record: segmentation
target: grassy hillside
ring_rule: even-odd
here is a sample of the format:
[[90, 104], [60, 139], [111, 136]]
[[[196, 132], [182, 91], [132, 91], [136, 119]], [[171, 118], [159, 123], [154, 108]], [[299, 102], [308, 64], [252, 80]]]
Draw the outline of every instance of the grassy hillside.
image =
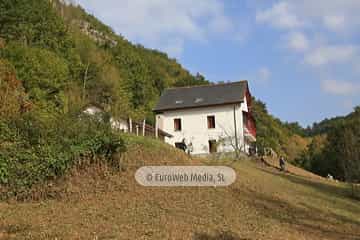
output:
[[129, 136], [126, 141], [128, 149], [123, 159], [125, 169], [122, 173], [109, 174], [108, 169], [100, 165], [76, 170], [69, 175], [66, 184], [57, 186], [57, 190], [52, 199], [37, 202], [17, 203], [0, 203], [0, 239], [198, 239], [262, 239], [266, 240], [317, 239], [360, 239], [360, 206], [357, 201], [349, 199], [345, 185], [316, 178], [311, 178], [279, 173], [276, 169], [263, 166], [259, 163], [245, 160], [235, 162], [229, 161], [217, 162], [217, 164], [228, 165], [236, 170], [237, 180], [232, 186], [224, 188], [185, 188], [181, 187], [171, 188], [142, 187], [135, 182], [134, 175], [136, 168], [144, 164], [149, 165], [165, 164], [169, 165], [207, 164], [206, 161], [188, 159], [184, 154], [157, 141]]
[[[146, 165], [207, 165], [209, 161], [198, 159], [191, 159], [183, 153], [159, 141], [113, 132], [109, 125], [109, 114], [118, 117], [132, 116], [136, 121], [146, 118], [150, 124], [153, 120], [152, 108], [165, 87], [204, 84], [210, 84], [201, 74], [192, 75], [173, 59], [163, 53], [132, 44], [78, 6], [66, 5], [57, 0], [1, 0], [0, 6], [0, 198], [6, 200], [0, 202], [0, 239], [243, 239], [360, 239], [360, 203], [348, 197], [349, 190], [345, 184], [328, 181], [300, 169], [289, 167], [292, 172], [301, 175], [283, 174], [275, 169], [247, 159], [235, 162], [212, 159], [211, 164], [231, 165], [237, 172], [237, 181], [228, 188], [143, 188], [135, 182], [134, 173], [137, 168]], [[307, 140], [298, 124], [283, 123], [268, 112], [265, 103], [254, 101], [254, 114], [257, 122], [259, 148], [269, 147], [291, 159], [296, 158], [307, 145]], [[106, 113], [100, 120], [81, 115], [82, 106], [95, 101], [105, 109]], [[356, 113], [351, 121], [353, 131], [347, 134], [355, 133], [359, 131]], [[333, 139], [340, 135], [333, 134]]]

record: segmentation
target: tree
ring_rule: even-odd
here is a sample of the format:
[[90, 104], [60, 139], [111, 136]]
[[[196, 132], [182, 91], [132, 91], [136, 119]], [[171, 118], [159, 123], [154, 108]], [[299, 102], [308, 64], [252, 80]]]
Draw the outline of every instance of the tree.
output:
[[0, 118], [9, 120], [11, 119], [15, 119], [31, 105], [27, 101], [27, 97], [25, 93], [24, 89], [20, 81], [16, 78], [15, 71], [12, 65], [4, 60], [0, 59]]
[[355, 183], [360, 182], [360, 118], [354, 117], [344, 124], [338, 127], [332, 131], [329, 135], [329, 144], [332, 149], [328, 151], [326, 156], [333, 155], [339, 163], [343, 174], [342, 178], [348, 182], [352, 185], [352, 195], [354, 195]]
[[57, 14], [48, 0], [2, 0], [0, 3], [0, 36], [10, 42], [18, 41], [27, 46], [35, 46], [43, 48], [51, 49], [64, 56], [68, 55], [71, 47], [71, 41], [67, 32], [67, 30], [61, 18]]
[[300, 136], [304, 136], [306, 135], [305, 132], [304, 128], [297, 122], [289, 122], [291, 123], [286, 122], [284, 125], [292, 132], [290, 133], [296, 134]]
[[10, 44], [3, 50], [3, 57], [8, 58], [15, 68], [17, 76], [21, 80], [26, 91], [29, 95], [30, 99], [36, 102], [40, 105], [47, 106], [53, 105], [53, 107], [63, 107], [64, 94], [64, 90], [69, 81], [69, 68], [66, 60], [54, 53], [48, 50], [37, 48], [25, 47], [14, 43], [16, 44]]

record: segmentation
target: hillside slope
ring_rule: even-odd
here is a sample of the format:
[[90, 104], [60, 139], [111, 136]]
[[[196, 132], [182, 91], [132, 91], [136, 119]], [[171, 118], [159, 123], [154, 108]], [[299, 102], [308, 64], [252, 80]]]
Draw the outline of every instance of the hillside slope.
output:
[[206, 164], [206, 161], [188, 159], [184, 154], [159, 142], [143, 138], [130, 137], [127, 141], [130, 145], [124, 157], [124, 162], [130, 159], [132, 164], [127, 166], [124, 172], [116, 174], [96, 174], [92, 171], [77, 172], [67, 182], [66, 192], [58, 199], [26, 203], [0, 203], [0, 239], [198, 239], [272, 239], [276, 240], [287, 239], [328, 239], [360, 239], [360, 203], [346, 197], [347, 192], [343, 184], [283, 174], [272, 168], [267, 168], [249, 160], [216, 162], [216, 163], [231, 166], [236, 170], [237, 180], [232, 186], [223, 188], [170, 188], [142, 187], [135, 182], [134, 175], [136, 168], [144, 164], [149, 165], [165, 164], [172, 165]]
[[[190, 159], [181, 152], [158, 141], [113, 133], [105, 120], [101, 123], [79, 116], [82, 106], [95, 101], [114, 116], [130, 116], [136, 119], [146, 118], [150, 124], [153, 118], [151, 110], [164, 87], [175, 86], [209, 84], [201, 74], [194, 76], [165, 54], [129, 42], [79, 7], [61, 4], [56, 0], [2, 0], [0, 7], [0, 120], [0, 193], [21, 200], [34, 200], [23, 202], [0, 202], [0, 239], [222, 239], [269, 239], [359, 239], [359, 203], [348, 198], [345, 185], [279, 173], [275, 168], [267, 168], [250, 161], [228, 162], [215, 162], [233, 167], [237, 173], [237, 181], [228, 188], [143, 188], [134, 181], [134, 172], [138, 167], [146, 165], [196, 165], [209, 163], [196, 159]], [[304, 139], [268, 113], [264, 105], [260, 103], [255, 111], [258, 127], [258, 138], [260, 143], [288, 156], [298, 154], [297, 145], [303, 146]], [[112, 157], [119, 153], [119, 159]]]

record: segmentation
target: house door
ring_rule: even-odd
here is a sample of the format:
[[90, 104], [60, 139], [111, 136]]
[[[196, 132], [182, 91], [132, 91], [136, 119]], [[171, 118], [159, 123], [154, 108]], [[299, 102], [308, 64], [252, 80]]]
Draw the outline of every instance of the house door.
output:
[[217, 151], [217, 147], [216, 140], [209, 140], [209, 152], [212, 153], [216, 153]]

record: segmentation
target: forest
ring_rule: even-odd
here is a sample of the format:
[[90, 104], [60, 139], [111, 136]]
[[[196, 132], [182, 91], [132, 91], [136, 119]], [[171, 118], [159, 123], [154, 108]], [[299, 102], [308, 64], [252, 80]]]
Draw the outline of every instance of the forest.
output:
[[312, 127], [303, 130], [304, 132], [311, 140], [307, 148], [303, 151], [301, 155], [295, 159], [295, 163], [308, 170], [323, 176], [328, 176], [329, 174], [337, 179], [350, 182], [360, 182], [360, 107], [355, 107], [354, 111], [344, 117], [337, 117], [330, 119], [326, 119], [318, 123], [314, 123]]

